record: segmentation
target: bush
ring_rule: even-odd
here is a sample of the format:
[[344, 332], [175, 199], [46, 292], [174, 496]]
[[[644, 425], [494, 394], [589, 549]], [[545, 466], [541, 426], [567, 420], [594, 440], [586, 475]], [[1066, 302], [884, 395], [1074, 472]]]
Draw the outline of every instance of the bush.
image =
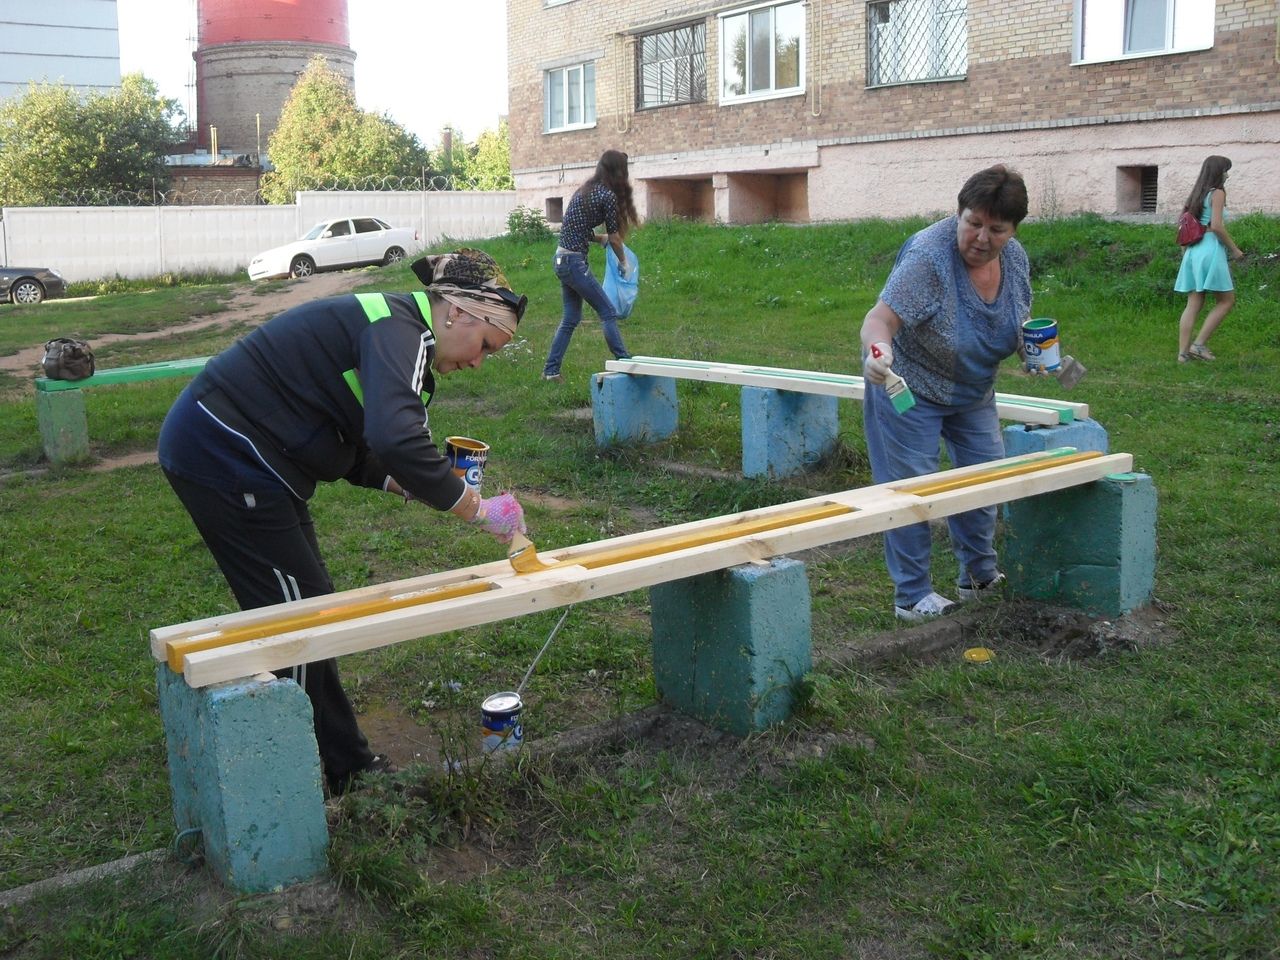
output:
[[511, 239], [526, 243], [532, 243], [551, 239], [554, 235], [542, 213], [534, 208], [520, 205], [514, 208], [509, 214], [507, 219], [508, 235]]

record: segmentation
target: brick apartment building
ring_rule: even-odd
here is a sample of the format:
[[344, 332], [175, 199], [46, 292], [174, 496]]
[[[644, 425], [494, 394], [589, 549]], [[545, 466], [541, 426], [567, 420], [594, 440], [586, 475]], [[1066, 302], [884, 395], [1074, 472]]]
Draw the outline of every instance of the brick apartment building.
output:
[[1217, 152], [1234, 160], [1228, 201], [1232, 212], [1280, 212], [1280, 7], [1275, 0], [791, 0], [766, 3], [679, 0], [508, 0], [509, 114], [512, 164], [519, 200], [558, 221], [568, 199], [608, 147], [628, 152], [639, 211], [645, 217], [676, 215], [732, 223], [772, 220], [806, 222], [949, 212], [965, 177], [1000, 160], [1022, 171], [1029, 183], [1032, 217], [1084, 211], [1176, 216], [1204, 157]]

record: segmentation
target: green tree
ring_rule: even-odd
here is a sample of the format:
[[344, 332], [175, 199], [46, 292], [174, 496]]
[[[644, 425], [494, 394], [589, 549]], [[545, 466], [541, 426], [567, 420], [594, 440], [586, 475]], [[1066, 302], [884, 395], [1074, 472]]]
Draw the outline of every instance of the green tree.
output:
[[509, 135], [508, 123], [505, 118], [500, 120], [496, 131], [486, 130], [479, 137], [476, 142], [471, 174], [475, 189], [482, 190], [510, 190], [515, 187], [511, 171]]
[[162, 157], [184, 138], [181, 127], [185, 119], [176, 101], [161, 97], [155, 84], [139, 73], [124, 76], [118, 89], [81, 98], [72, 87], [60, 84], [31, 84], [27, 93], [0, 106], [0, 201], [8, 205], [52, 205], [72, 197], [81, 202], [94, 193], [101, 193], [105, 202], [113, 202], [122, 191], [150, 197], [154, 188], [162, 189], [168, 184]]
[[269, 140], [269, 156], [274, 169], [263, 175], [262, 195], [269, 203], [291, 203], [297, 191], [336, 184], [359, 184], [373, 178], [417, 176], [430, 158], [418, 138], [384, 115], [361, 111], [343, 75], [329, 68], [323, 57], [314, 57], [298, 79], [282, 111], [278, 125]]

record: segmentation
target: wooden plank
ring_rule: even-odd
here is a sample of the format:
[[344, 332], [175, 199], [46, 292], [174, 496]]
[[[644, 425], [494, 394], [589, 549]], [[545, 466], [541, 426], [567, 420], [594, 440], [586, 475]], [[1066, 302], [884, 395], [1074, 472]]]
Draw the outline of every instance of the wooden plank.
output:
[[334, 595], [329, 595], [332, 604], [327, 608], [301, 613], [291, 608], [288, 615], [266, 623], [215, 630], [170, 642], [166, 647], [166, 657], [169, 667], [176, 672], [181, 672], [183, 659], [187, 654], [299, 629], [360, 617], [366, 617], [412, 606], [443, 601], [454, 597], [475, 595], [493, 589], [493, 584], [482, 579], [467, 583], [419, 589], [391, 597], [353, 601], [349, 597], [332, 603]]
[[[360, 598], [328, 596], [329, 604], [323, 608], [300, 611], [295, 603], [278, 605], [279, 615], [267, 620], [235, 626], [226, 626], [169, 640], [165, 643], [164, 657], [175, 672], [181, 672], [183, 659], [187, 654], [348, 619], [370, 616], [417, 605], [442, 602], [455, 597], [474, 595], [494, 589], [495, 585], [491, 580], [473, 578], [462, 583], [424, 587], [381, 598]], [[731, 539], [788, 525], [850, 512], [851, 507], [836, 505], [806, 506], [801, 510], [748, 520], [737, 518], [719, 525], [644, 543], [618, 546], [543, 565], [541, 569], [570, 565], [595, 568], [639, 557], [668, 553], [691, 546]]]
[[[963, 487], [1027, 473], [1045, 468], [1043, 463], [1029, 461], [990, 470], [976, 476], [938, 480], [923, 484], [897, 488], [902, 492], [924, 497]], [[1097, 451], [1086, 451], [1063, 457], [1057, 460], [1055, 466], [1101, 457], [1101, 453]]]
[[132, 383], [179, 376], [192, 376], [200, 372], [211, 358], [207, 356], [178, 360], [157, 362], [97, 371], [93, 376], [76, 381], [58, 380], [42, 377], [36, 378], [36, 389], [43, 392], [53, 392], [124, 383]]
[[[661, 583], [883, 531], [898, 526], [1091, 482], [1107, 475], [1132, 469], [1131, 454], [1110, 454], [1060, 464], [1054, 457], [1009, 458], [996, 464], [1042, 461], [1044, 467], [1034, 472], [990, 480], [922, 497], [883, 484], [784, 505], [788, 509], [842, 504], [852, 510], [729, 539], [704, 543], [665, 553], [652, 553], [593, 569], [577, 564], [558, 565], [550, 570], [518, 576], [512, 571], [488, 578], [494, 587], [483, 593], [338, 621], [189, 654], [181, 662], [188, 685], [197, 687], [311, 661], [487, 623], [596, 598], [610, 596]], [[557, 560], [614, 546], [622, 540], [637, 541], [638, 535], [550, 552]], [[726, 518], [712, 519], [646, 533], [649, 540], [668, 538], [690, 529], [725, 522]], [[262, 615], [259, 610], [226, 617], [226, 623], [248, 622]], [[945, 471], [920, 480], [944, 477], [961, 471]], [[344, 594], [321, 598], [332, 606]], [[754, 517], [763, 511], [751, 511], [736, 517]], [[480, 568], [468, 568], [473, 580]]]
[[[719, 530], [730, 524], [789, 515], [817, 504], [843, 504], [857, 509], [889, 499], [901, 503], [900, 480], [814, 498], [769, 506], [733, 515], [708, 518], [674, 526], [641, 531], [604, 541], [586, 543], [562, 548], [540, 549], [539, 555], [544, 563], [575, 562], [609, 549], [666, 542], [675, 537], [707, 530]], [[195, 621], [151, 629], [152, 656], [159, 661], [165, 660], [167, 645], [171, 642], [210, 632], [330, 608], [334, 603], [334, 593], [275, 605], [227, 613]], [[516, 575], [509, 563], [505, 559], [452, 571], [447, 571], [344, 591], [342, 596], [346, 602], [354, 603], [397, 596], [419, 590], [480, 580], [501, 580]], [[960, 478], [979, 475], [999, 466], [1052, 460], [1076, 453], [1075, 447], [1063, 447], [946, 471], [914, 480], [922, 483], [933, 477]]]
[[[864, 399], [865, 385], [862, 377], [855, 375], [710, 361], [700, 361], [658, 357], [635, 356], [626, 360], [614, 360], [606, 362], [606, 370], [612, 372], [726, 383], [833, 396], [860, 401]], [[1088, 404], [996, 392], [995, 398], [998, 415], [1003, 419], [1037, 425], [1067, 423], [1090, 416]]]

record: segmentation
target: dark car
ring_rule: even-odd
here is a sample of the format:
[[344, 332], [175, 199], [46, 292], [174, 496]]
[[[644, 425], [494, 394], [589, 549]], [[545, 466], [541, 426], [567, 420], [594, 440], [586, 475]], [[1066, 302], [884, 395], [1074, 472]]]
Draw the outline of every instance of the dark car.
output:
[[37, 304], [46, 299], [62, 297], [66, 292], [66, 284], [62, 276], [53, 269], [41, 267], [7, 267], [0, 267], [0, 301], [9, 301], [16, 304]]

